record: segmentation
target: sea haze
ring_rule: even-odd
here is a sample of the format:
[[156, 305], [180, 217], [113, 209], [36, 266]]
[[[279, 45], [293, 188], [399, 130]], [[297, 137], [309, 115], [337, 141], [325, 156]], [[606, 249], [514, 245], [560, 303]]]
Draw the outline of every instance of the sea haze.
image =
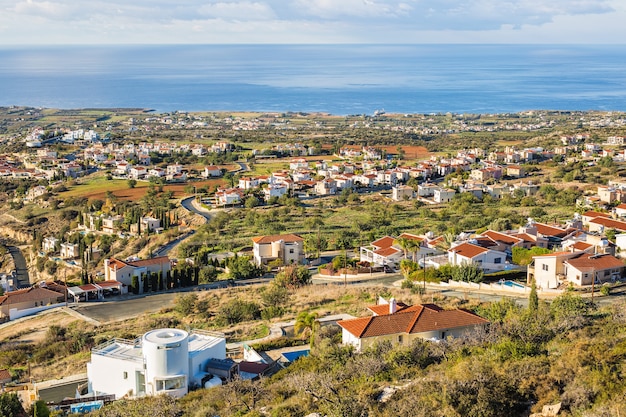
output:
[[368, 114], [381, 109], [396, 113], [498, 113], [540, 109], [563, 110], [626, 110], [626, 46], [466, 45], [164, 45], [160, 46], [118, 46], [0, 47], [0, 106], [18, 105], [59, 108], [99, 108], [128, 107], [170, 111], [230, 110], [326, 112], [339, 115]]

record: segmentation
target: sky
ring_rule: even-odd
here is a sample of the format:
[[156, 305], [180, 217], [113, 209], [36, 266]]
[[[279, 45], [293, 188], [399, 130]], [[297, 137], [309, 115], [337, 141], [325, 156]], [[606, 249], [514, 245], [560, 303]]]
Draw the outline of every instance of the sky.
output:
[[202, 0], [0, 0], [0, 45], [133, 44], [170, 44], [289, 43], [296, 44], [319, 43], [408, 43], [412, 44], [447, 43], [610, 44], [626, 42], [626, 0]]

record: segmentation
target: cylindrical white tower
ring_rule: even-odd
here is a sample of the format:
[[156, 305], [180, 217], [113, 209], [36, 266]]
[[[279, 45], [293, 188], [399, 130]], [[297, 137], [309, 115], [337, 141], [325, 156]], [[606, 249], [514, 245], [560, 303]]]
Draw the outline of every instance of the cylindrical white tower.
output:
[[188, 351], [188, 333], [183, 330], [168, 328], [153, 330], [143, 335], [142, 348], [145, 366], [146, 393], [156, 395], [165, 393], [177, 397], [185, 395], [188, 390], [189, 358]]

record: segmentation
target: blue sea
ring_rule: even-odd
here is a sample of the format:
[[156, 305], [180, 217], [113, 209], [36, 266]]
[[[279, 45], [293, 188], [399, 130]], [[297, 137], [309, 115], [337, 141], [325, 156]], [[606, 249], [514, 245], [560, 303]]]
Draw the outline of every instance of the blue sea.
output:
[[12, 46], [0, 46], [0, 106], [17, 105], [58, 108], [146, 108], [162, 112], [179, 110], [194, 111], [204, 110], [294, 112], [325, 112], [338, 115], [369, 114], [382, 109], [389, 113], [504, 113], [538, 109], [561, 110], [607, 110], [626, 111], [626, 45], [586, 46], [548, 45], [170, 45], [142, 46]]

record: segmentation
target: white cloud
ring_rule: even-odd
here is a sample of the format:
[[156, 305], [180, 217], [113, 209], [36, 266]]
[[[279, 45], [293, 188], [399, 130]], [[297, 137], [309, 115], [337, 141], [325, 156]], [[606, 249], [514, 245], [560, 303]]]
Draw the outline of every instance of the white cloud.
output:
[[263, 20], [271, 20], [277, 17], [272, 8], [266, 4], [258, 2], [251, 2], [245, 1], [243, 2], [227, 2], [209, 3], [202, 6], [198, 9], [200, 16], [204, 16], [212, 18], [218, 18], [230, 20], [250, 20], [254, 21]]
[[615, 23], [624, 17], [624, 0], [476, 0], [177, 0], [18, 0], [0, 0], [0, 43], [161, 43], [206, 42], [210, 43], [251, 42], [313, 43], [318, 42], [464, 42], [472, 40], [483, 42], [521, 42], [532, 39], [537, 42], [573, 42], [581, 37], [562, 22], [576, 22], [587, 40], [594, 42], [616, 41], [626, 31]]

